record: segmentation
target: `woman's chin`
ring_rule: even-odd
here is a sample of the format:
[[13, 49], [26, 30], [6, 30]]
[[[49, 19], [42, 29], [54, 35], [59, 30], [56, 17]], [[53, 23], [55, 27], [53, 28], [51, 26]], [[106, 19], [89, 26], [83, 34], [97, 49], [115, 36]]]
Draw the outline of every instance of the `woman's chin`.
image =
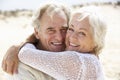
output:
[[67, 46], [66, 51], [78, 51], [78, 49], [70, 47], [68, 47]]

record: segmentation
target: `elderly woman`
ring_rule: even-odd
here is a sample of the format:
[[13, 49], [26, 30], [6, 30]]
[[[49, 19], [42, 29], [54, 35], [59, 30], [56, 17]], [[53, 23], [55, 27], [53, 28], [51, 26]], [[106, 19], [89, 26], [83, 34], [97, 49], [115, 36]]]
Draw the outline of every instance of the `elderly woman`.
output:
[[[20, 51], [19, 53], [19, 57], [20, 61], [30, 66], [47, 74], [58, 80], [104, 80], [100, 62], [99, 63], [98, 57], [97, 57], [103, 47], [104, 43], [105, 29], [105, 25], [103, 21], [101, 19], [96, 13], [88, 11], [86, 9], [82, 9], [72, 13], [70, 19], [69, 26], [66, 37], [66, 51], [62, 52], [51, 52], [39, 50], [35, 48], [35, 46], [29, 43], [24, 46], [23, 47]], [[78, 52], [75, 52], [76, 51]]]

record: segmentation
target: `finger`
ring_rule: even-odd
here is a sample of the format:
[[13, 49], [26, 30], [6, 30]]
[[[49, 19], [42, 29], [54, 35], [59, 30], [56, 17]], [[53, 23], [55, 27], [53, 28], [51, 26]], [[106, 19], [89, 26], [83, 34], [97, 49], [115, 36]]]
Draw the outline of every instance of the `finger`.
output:
[[18, 72], [18, 63], [17, 61], [14, 65], [13, 75], [14, 73], [17, 74]]
[[6, 71], [6, 63], [4, 59], [2, 62], [2, 67], [3, 71], [7, 72]]
[[14, 63], [12, 62], [8, 62], [7, 67], [7, 73], [11, 74], [12, 76], [13, 72], [13, 67]]

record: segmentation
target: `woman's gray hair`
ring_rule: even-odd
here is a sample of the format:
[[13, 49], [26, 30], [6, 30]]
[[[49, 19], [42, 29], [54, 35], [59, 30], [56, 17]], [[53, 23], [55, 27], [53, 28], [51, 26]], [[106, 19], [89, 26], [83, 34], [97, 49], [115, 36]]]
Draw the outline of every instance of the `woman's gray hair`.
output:
[[68, 8], [60, 4], [46, 4], [42, 5], [39, 9], [38, 7], [37, 11], [33, 14], [32, 19], [32, 26], [35, 28], [39, 28], [40, 26], [40, 20], [42, 16], [45, 12], [52, 18], [52, 16], [53, 16], [55, 12], [60, 13], [62, 12], [60, 11], [64, 12], [65, 15], [67, 19], [67, 22], [69, 22], [69, 15], [70, 13]]
[[103, 19], [101, 15], [99, 15], [97, 11], [94, 10], [97, 8], [91, 7], [92, 8], [88, 7], [90, 8], [86, 7], [84, 8], [82, 8], [78, 10], [76, 10], [71, 13], [70, 21], [69, 24], [71, 21], [72, 17], [76, 14], [80, 14], [80, 17], [77, 19], [81, 21], [82, 20], [87, 17], [88, 17], [90, 25], [93, 31], [92, 30], [93, 33], [95, 45], [95, 47], [93, 51], [94, 54], [98, 55], [101, 51], [103, 49], [105, 40], [106, 28], [106, 23]]

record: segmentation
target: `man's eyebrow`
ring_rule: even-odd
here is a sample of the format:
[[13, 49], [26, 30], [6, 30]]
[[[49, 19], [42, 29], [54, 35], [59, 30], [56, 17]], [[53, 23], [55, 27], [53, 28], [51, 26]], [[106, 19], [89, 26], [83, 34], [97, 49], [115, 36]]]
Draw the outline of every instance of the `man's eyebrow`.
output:
[[69, 28], [66, 26], [62, 26], [62, 28]]
[[49, 27], [49, 28], [46, 29], [49, 30], [53, 29], [53, 27]]

